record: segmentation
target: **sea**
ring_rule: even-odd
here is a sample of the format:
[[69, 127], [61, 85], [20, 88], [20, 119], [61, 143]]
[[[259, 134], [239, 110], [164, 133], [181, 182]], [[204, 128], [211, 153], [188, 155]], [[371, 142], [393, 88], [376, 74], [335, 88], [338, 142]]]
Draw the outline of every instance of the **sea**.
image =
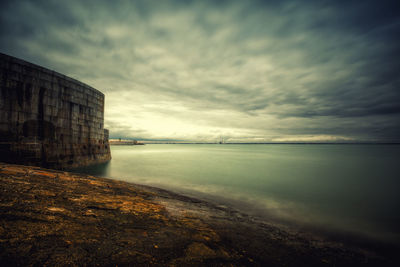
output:
[[112, 159], [109, 163], [75, 170], [79, 172], [162, 188], [178, 193], [212, 202], [218, 205], [230, 207], [265, 220], [282, 224], [295, 226], [299, 229], [311, 229], [333, 233], [344, 236], [360, 236], [373, 240], [398, 244], [400, 239], [400, 145], [380, 144], [147, 144], [134, 146], [124, 145], [111, 146]]

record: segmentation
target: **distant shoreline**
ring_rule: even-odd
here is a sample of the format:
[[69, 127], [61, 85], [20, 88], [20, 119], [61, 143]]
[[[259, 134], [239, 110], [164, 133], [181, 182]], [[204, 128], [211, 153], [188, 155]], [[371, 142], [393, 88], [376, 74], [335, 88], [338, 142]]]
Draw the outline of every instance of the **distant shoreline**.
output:
[[144, 145], [144, 143], [140, 142], [139, 142], [136, 140], [122, 140], [114, 139], [110, 139], [109, 142], [110, 145]]
[[223, 145], [400, 145], [400, 143], [375, 143], [363, 142], [355, 143], [357, 142], [347, 143], [334, 143], [330, 142], [312, 143], [305, 143], [301, 142], [293, 143], [277, 143], [273, 142], [269, 143], [223, 143], [223, 144], [207, 142], [155, 142], [143, 141], [143, 144], [202, 144]]
[[138, 144], [126, 143], [110, 143], [111, 146], [125, 145], [129, 146], [144, 145], [146, 145], [142, 143]]

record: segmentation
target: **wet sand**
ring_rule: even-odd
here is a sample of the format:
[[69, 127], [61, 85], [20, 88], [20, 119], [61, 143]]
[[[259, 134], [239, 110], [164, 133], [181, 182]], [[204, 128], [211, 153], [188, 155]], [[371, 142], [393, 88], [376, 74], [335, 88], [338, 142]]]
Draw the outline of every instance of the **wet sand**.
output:
[[230, 208], [220, 206], [160, 189], [92, 176], [45, 169], [0, 163], [0, 266], [59, 265], [142, 266], [315, 266], [396, 266], [392, 252], [385, 249], [377, 250], [330, 240], [308, 233], [297, 233], [270, 223], [259, 220]]

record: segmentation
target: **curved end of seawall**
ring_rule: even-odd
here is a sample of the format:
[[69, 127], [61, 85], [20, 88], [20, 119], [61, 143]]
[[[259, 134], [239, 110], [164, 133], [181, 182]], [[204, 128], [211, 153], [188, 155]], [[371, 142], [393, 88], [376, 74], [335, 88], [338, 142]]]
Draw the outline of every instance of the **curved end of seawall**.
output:
[[106, 162], [111, 159], [108, 137], [108, 130], [104, 128], [104, 94], [88, 85], [59, 73], [5, 54], [0, 54], [0, 161], [19, 164], [39, 166], [57, 169], [71, 168]]

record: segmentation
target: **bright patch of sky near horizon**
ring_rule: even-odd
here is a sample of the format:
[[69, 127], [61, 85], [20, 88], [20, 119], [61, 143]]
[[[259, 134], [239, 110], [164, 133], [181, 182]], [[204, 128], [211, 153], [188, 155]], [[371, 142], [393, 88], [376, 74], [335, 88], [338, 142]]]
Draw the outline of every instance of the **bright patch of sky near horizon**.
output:
[[399, 3], [393, 1], [250, 1], [2, 1], [0, 5], [0, 51], [55, 70], [84, 82], [102, 91], [106, 95], [105, 126], [110, 129], [111, 137], [122, 138], [198, 141], [217, 141], [221, 135], [229, 142], [364, 141], [400, 141], [400, 76], [399, 45], [400, 28]]

